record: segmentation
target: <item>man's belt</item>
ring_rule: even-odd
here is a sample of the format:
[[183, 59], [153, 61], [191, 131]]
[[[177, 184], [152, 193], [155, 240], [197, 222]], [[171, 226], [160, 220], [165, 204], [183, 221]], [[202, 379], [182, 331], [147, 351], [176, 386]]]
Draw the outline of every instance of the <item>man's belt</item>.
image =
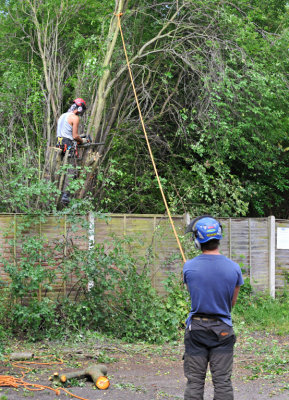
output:
[[196, 320], [207, 321], [215, 321], [219, 320], [217, 318], [209, 317], [196, 317], [192, 316], [192, 319]]

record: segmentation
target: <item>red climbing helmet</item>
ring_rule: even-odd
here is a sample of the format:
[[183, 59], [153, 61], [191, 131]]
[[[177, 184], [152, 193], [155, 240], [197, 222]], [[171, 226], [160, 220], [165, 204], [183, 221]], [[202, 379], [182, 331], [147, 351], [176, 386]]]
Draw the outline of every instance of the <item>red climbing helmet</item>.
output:
[[74, 100], [74, 102], [78, 107], [82, 107], [84, 112], [86, 109], [86, 103], [82, 98], [78, 98]]

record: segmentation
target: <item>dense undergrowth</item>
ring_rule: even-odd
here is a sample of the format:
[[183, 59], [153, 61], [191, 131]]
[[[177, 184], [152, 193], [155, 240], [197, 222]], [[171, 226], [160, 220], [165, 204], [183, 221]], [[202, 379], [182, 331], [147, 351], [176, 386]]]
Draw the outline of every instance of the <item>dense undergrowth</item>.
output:
[[[68, 252], [67, 242], [50, 245], [42, 239], [31, 236], [22, 241], [22, 255], [19, 259], [3, 260], [5, 270], [11, 280], [10, 286], [2, 286], [0, 302], [1, 323], [0, 328], [0, 354], [8, 334], [24, 338], [39, 340], [46, 338], [64, 338], [74, 332], [95, 331], [131, 342], [140, 340], [152, 343], [161, 343], [179, 339], [183, 330], [186, 317], [189, 310], [189, 298], [179, 275], [169, 277], [165, 283], [166, 295], [161, 297], [152, 286], [148, 264], [150, 260], [138, 260], [138, 264], [128, 250], [131, 244], [131, 238], [121, 239], [111, 238], [109, 242], [96, 245], [88, 251], [81, 250], [76, 245], [71, 245]], [[277, 294], [276, 300], [265, 294], [253, 293], [248, 278], [241, 290], [237, 304], [232, 312], [235, 325], [244, 325], [251, 329], [284, 334], [289, 333], [289, 292], [285, 289]], [[53, 296], [52, 286], [61, 274], [61, 285], [69, 284], [72, 275], [76, 278], [70, 292], [57, 297]], [[56, 266], [54, 255], [56, 251], [63, 256]], [[38, 295], [41, 287], [41, 297]], [[65, 244], [65, 257], [63, 254]]]
[[[180, 324], [185, 320], [187, 298], [180, 282], [171, 277], [166, 283], [166, 296], [160, 296], [152, 286], [150, 265], [153, 256], [148, 250], [148, 256], [141, 259], [135, 259], [131, 252], [132, 239], [111, 237], [105, 242], [91, 246], [90, 250], [82, 248], [75, 215], [66, 237], [50, 241], [42, 237], [26, 234], [30, 230], [35, 229], [35, 219], [23, 217], [22, 223], [17, 222], [17, 236], [22, 239], [17, 245], [17, 254], [13, 252], [13, 243], [7, 238], [7, 243], [12, 249], [10, 257], [2, 258], [3, 268], [9, 278], [9, 285], [1, 281], [0, 302], [1, 323], [0, 328], [0, 341], [5, 331], [23, 338], [39, 340], [45, 337], [54, 338], [89, 329], [129, 341], [142, 340], [153, 343], [158, 343], [177, 339]], [[78, 223], [87, 224], [86, 220], [79, 217]]]
[[[152, 285], [150, 265], [154, 262], [154, 252], [149, 248], [144, 258], [136, 258], [133, 251], [135, 245], [144, 246], [135, 238], [111, 236], [106, 242], [90, 245], [88, 250], [80, 246], [82, 233], [87, 231], [86, 204], [71, 203], [72, 210], [65, 209], [68, 227], [66, 236], [52, 240], [35, 233], [37, 229], [37, 224], [45, 222], [45, 215], [32, 216], [24, 215], [17, 222], [17, 226], [9, 227], [17, 234], [12, 238], [7, 231], [7, 245], [11, 250], [10, 256], [1, 257], [0, 262], [9, 278], [9, 285], [0, 279], [0, 354], [7, 336], [11, 335], [36, 341], [45, 338], [64, 338], [74, 332], [94, 331], [131, 342], [140, 340], [152, 343], [162, 343], [179, 339], [184, 327], [190, 304], [188, 294], [182, 283], [181, 274], [172, 275], [164, 282], [165, 294], [159, 295]], [[275, 300], [265, 293], [253, 293], [248, 278], [241, 289], [238, 301], [233, 311], [234, 325], [245, 324], [250, 329], [257, 329], [282, 334], [289, 333], [289, 292], [286, 288], [278, 293]], [[186, 252], [190, 258], [195, 255], [192, 251], [190, 243]], [[64, 215], [59, 211], [55, 218]], [[98, 213], [97, 218], [107, 218]]]

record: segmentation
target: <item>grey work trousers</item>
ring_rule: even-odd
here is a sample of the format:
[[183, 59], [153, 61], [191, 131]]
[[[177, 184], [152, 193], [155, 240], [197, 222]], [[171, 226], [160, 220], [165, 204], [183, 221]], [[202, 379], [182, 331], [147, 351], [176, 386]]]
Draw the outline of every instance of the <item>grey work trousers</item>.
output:
[[204, 396], [204, 388], [207, 368], [209, 363], [214, 387], [214, 400], [234, 400], [231, 378], [233, 363], [233, 349], [236, 339], [234, 333], [233, 328], [218, 320], [206, 320], [202, 319], [198, 320], [193, 319], [189, 328], [186, 329], [185, 336], [184, 373], [187, 379], [187, 383], [185, 391], [184, 400], [203, 400]]

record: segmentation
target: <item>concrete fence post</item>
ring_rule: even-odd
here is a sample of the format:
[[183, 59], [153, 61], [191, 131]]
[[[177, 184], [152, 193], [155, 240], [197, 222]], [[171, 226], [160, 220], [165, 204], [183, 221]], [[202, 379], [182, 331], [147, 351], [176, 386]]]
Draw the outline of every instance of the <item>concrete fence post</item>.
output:
[[[89, 222], [88, 239], [89, 239], [88, 248], [89, 250], [93, 248], [95, 243], [95, 219], [94, 214], [93, 212], [89, 212], [88, 218]], [[94, 285], [94, 283], [93, 281], [89, 281], [88, 284], [88, 291], [91, 290]]]
[[276, 243], [275, 236], [275, 217], [273, 216], [269, 216], [268, 219], [268, 259], [268, 271], [269, 281], [268, 279], [269, 289], [270, 294], [274, 299], [275, 297], [275, 241]]
[[90, 212], [89, 213], [88, 217], [89, 219], [89, 243], [88, 248], [90, 249], [94, 247], [95, 239], [95, 224], [94, 213]]
[[184, 221], [186, 226], [188, 226], [189, 225], [191, 220], [190, 219], [190, 214], [189, 213], [185, 213], [184, 216]]

